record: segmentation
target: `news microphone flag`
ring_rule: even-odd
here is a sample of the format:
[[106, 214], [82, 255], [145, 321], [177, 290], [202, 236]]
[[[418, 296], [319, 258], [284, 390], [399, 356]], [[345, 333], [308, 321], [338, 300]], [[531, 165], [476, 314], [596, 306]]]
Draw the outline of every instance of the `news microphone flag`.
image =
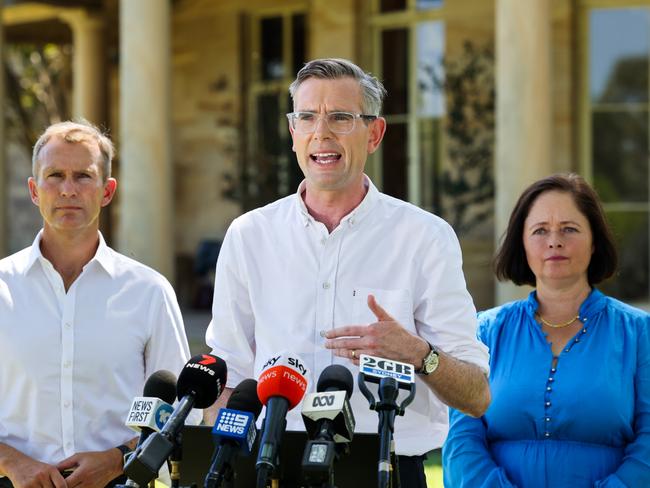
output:
[[136, 397], [133, 401], [125, 422], [126, 426], [137, 432], [140, 432], [144, 429], [148, 429], [158, 432], [162, 429], [173, 411], [173, 407], [167, 403], [158, 398], [144, 397]]
[[221, 408], [212, 431], [213, 437], [217, 443], [225, 439], [232, 440], [242, 447], [245, 455], [250, 454], [256, 437], [255, 420], [253, 413], [225, 408]]

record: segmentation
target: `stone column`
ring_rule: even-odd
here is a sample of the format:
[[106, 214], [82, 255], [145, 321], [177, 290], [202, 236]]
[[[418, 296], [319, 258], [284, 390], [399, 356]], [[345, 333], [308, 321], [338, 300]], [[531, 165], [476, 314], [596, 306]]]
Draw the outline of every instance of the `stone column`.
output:
[[62, 19], [70, 25], [73, 35], [74, 54], [73, 59], [73, 117], [78, 119], [82, 117], [101, 127], [106, 124], [106, 66], [104, 21], [101, 16], [90, 14], [83, 10], [72, 10], [59, 15]]
[[170, 8], [169, 0], [120, 0], [120, 9], [120, 201], [118, 236], [118, 247], [121, 252], [156, 269], [172, 281], [174, 275], [174, 212], [172, 183], [170, 103]]
[[[510, 214], [521, 191], [532, 182], [553, 172], [551, 161], [551, 118], [552, 114], [550, 56], [551, 41], [550, 36], [550, 9], [548, 0], [496, 0], [496, 74], [497, 92], [495, 182], [496, 186], [495, 215], [497, 245], [506, 227]], [[509, 284], [497, 284], [496, 295], [497, 304], [524, 296], [529, 290]]]

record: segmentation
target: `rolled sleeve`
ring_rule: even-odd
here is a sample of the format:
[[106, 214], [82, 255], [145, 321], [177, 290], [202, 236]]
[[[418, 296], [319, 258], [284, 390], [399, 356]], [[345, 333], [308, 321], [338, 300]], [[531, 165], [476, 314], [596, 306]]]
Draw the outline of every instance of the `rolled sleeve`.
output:
[[418, 289], [422, 291], [415, 313], [416, 325], [419, 335], [437, 347], [456, 358], [476, 365], [489, 374], [489, 349], [476, 338], [477, 323], [476, 312], [472, 299], [467, 289], [462, 269], [462, 256], [458, 239], [449, 225], [444, 223], [438, 231], [431, 249], [423, 250], [426, 256], [423, 263]]

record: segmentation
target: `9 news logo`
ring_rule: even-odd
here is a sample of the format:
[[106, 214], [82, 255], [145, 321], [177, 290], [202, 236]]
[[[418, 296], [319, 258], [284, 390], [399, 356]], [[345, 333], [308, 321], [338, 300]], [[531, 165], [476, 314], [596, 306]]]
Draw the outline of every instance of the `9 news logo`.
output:
[[247, 425], [249, 417], [243, 414], [232, 412], [224, 412], [219, 416], [219, 420], [215, 430], [228, 434], [244, 435]]

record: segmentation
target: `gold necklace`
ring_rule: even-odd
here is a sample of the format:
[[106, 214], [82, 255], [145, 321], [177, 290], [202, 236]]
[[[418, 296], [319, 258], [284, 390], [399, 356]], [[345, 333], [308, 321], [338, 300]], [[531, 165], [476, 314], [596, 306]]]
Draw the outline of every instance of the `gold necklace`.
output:
[[553, 324], [544, 319], [541, 315], [542, 314], [537, 313], [537, 315], [542, 323], [547, 326], [551, 328], [562, 328], [566, 327], [570, 325], [579, 318], [579, 314], [572, 318], [568, 321], [564, 323], [557, 324]]

